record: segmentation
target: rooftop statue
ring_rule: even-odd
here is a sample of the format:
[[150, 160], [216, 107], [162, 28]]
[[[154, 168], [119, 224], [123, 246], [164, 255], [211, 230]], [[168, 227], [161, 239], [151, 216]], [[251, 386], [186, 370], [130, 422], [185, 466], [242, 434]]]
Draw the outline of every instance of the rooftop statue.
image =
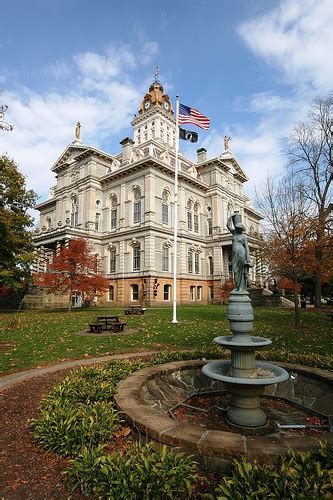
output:
[[228, 218], [227, 225], [228, 230], [233, 234], [232, 245], [232, 268], [234, 276], [235, 286], [235, 291], [246, 291], [246, 289], [249, 285], [249, 268], [254, 266], [250, 261], [249, 249], [246, 235], [244, 234], [245, 228], [241, 221], [241, 216], [237, 211]]
[[81, 127], [80, 122], [77, 122], [77, 124], [75, 130], [75, 135], [76, 139], [80, 140], [80, 133]]

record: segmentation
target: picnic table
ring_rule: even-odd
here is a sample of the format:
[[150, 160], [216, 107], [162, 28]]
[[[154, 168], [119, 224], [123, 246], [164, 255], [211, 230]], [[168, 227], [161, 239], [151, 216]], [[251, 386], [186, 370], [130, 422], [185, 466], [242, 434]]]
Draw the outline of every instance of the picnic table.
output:
[[90, 333], [101, 333], [103, 330], [106, 331], [112, 330], [116, 332], [123, 331], [125, 326], [126, 326], [126, 322], [121, 321], [118, 316], [97, 316], [94, 323], [89, 323]]
[[125, 315], [138, 314], [144, 314], [145, 310], [146, 309], [139, 305], [129, 305], [124, 311]]

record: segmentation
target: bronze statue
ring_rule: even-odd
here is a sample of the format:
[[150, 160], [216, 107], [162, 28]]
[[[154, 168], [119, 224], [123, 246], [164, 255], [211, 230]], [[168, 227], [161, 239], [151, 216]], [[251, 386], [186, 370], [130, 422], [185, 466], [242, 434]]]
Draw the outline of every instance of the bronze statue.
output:
[[244, 233], [245, 228], [241, 221], [241, 216], [237, 211], [228, 218], [227, 225], [228, 230], [233, 234], [232, 245], [232, 268], [234, 276], [235, 286], [235, 290], [240, 291], [246, 291], [246, 289], [249, 285], [249, 268], [254, 266], [250, 261], [249, 249], [246, 235]]

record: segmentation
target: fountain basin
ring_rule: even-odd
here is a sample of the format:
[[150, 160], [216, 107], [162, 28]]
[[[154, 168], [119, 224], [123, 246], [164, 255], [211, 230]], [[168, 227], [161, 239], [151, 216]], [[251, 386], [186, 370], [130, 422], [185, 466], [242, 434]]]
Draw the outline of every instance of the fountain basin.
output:
[[261, 337], [250, 336], [238, 335], [232, 335], [228, 336], [222, 336], [216, 337], [212, 340], [216, 343], [230, 349], [234, 347], [241, 347], [242, 349], [247, 347], [251, 350], [256, 349], [270, 345], [273, 342], [269, 339]]
[[[201, 468], [221, 472], [228, 471], [232, 460], [244, 456], [262, 463], [275, 464], [280, 456], [286, 454], [289, 450], [298, 451], [314, 451], [318, 449], [322, 440], [333, 444], [333, 432], [325, 431], [320, 435], [308, 435], [300, 434], [295, 431], [275, 429], [265, 435], [254, 435], [249, 430], [233, 427], [230, 431], [204, 427], [197, 424], [180, 422], [171, 417], [171, 409], [181, 401], [187, 399], [194, 393], [210, 392], [214, 394], [226, 390], [226, 385], [222, 382], [209, 378], [202, 373], [202, 367], [207, 361], [196, 360], [176, 362], [145, 368], [134, 373], [118, 384], [118, 390], [115, 400], [126, 421], [134, 428], [136, 437], [143, 442], [150, 440], [155, 442], [157, 448], [163, 445], [174, 446], [193, 456]], [[330, 414], [333, 406], [333, 373], [318, 369], [283, 363], [278, 363], [292, 375], [284, 383], [267, 386], [264, 390], [264, 396], [286, 398], [292, 402], [300, 404], [310, 412]], [[293, 417], [291, 410], [286, 416], [291, 423]]]
[[209, 377], [231, 385], [262, 386], [266, 386], [278, 383], [287, 380], [289, 376], [288, 372], [284, 369], [277, 365], [274, 365], [266, 362], [256, 361], [257, 378], [251, 375], [247, 377], [240, 377], [229, 375], [232, 368], [230, 360], [219, 360], [217, 361], [213, 361], [205, 365], [202, 370], [205, 375]]

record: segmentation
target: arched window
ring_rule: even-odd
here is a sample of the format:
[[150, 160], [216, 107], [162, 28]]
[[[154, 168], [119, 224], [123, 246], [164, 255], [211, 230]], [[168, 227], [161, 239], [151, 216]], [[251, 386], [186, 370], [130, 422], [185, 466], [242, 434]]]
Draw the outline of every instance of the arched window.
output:
[[109, 258], [110, 266], [110, 273], [115, 272], [116, 270], [116, 250], [115, 248], [111, 248], [110, 251], [110, 260]]
[[141, 222], [141, 192], [140, 188], [135, 188], [133, 191], [133, 196], [134, 200], [133, 207], [133, 223], [137, 223]]
[[171, 286], [167, 284], [165, 284], [163, 289], [164, 295], [163, 294], [164, 298], [165, 301], [169, 301], [170, 299], [170, 292]]
[[165, 244], [163, 246], [162, 264], [162, 270], [165, 271], [169, 271], [169, 246]]
[[169, 222], [169, 192], [166, 190], [164, 190], [162, 196], [162, 223], [164, 224], [168, 224]]
[[214, 270], [213, 259], [210, 255], [208, 258], [209, 270], [209, 275], [213, 275], [214, 274]]
[[134, 301], [138, 301], [139, 299], [139, 288], [138, 284], [132, 284], [131, 287], [131, 300]]
[[140, 245], [134, 245], [133, 248], [133, 271], [141, 270], [140, 269], [141, 265], [140, 258]]
[[115, 195], [111, 197], [111, 209], [110, 216], [111, 224], [111, 229], [115, 229], [117, 226], [117, 198]]
[[108, 299], [109, 301], [113, 301], [114, 299], [114, 286], [112, 285], [109, 286], [108, 295]]
[[72, 197], [71, 202], [71, 226], [77, 226], [78, 224], [78, 199], [76, 195]]

